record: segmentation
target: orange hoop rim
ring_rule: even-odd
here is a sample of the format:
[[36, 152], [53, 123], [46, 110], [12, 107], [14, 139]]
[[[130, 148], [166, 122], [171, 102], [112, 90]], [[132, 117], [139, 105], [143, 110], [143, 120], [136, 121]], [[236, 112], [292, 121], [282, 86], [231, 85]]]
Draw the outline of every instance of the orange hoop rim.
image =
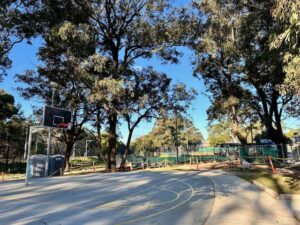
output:
[[69, 124], [65, 123], [61, 123], [56, 125], [58, 126], [56, 127], [63, 128], [68, 128]]

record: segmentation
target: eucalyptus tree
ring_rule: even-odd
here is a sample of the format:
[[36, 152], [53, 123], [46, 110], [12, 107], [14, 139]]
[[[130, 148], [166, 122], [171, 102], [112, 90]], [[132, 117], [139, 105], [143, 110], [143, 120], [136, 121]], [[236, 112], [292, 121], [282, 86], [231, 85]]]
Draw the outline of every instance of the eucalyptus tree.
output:
[[126, 121], [128, 129], [128, 134], [125, 151], [122, 158], [121, 167], [124, 167], [127, 155], [130, 148], [131, 141], [134, 130], [142, 121], [150, 121], [154, 118], [158, 118], [169, 113], [170, 111], [177, 110], [177, 112], [182, 114], [189, 108], [191, 101], [195, 98], [196, 92], [192, 89], [188, 90], [185, 85], [181, 84], [174, 85], [173, 88], [170, 84], [171, 80], [164, 74], [155, 72], [152, 68], [148, 68], [133, 72], [134, 77], [129, 82], [126, 86], [123, 103], [124, 110], [121, 111], [122, 118]]
[[269, 37], [280, 29], [280, 25], [273, 18], [271, 14], [271, 10], [274, 5], [275, 1], [262, 1], [251, 0], [247, 1], [202, 1], [194, 6], [199, 9], [200, 15], [200, 23], [203, 28], [203, 33], [197, 35], [201, 37], [196, 40], [199, 45], [194, 45], [195, 52], [199, 57], [196, 62], [196, 68], [195, 72], [202, 75], [209, 90], [212, 94], [213, 104], [210, 112], [216, 112], [218, 117], [227, 114], [233, 123], [240, 126], [246, 121], [254, 122], [258, 119], [266, 128], [269, 136], [276, 144], [286, 143], [286, 139], [283, 133], [282, 124], [282, 120], [285, 114], [285, 110], [293, 101], [293, 96], [290, 92], [280, 93], [278, 88], [283, 82], [285, 78], [285, 74], [278, 50], [269, 48]]
[[197, 59], [195, 62], [195, 76], [202, 78], [210, 95], [211, 105], [207, 112], [209, 121], [219, 120], [220, 121], [230, 121], [232, 132], [238, 139], [241, 143], [246, 144], [247, 140], [241, 131], [244, 122], [250, 118], [251, 114], [247, 102], [243, 99], [249, 98], [249, 94], [242, 86], [244, 67], [242, 62], [240, 53], [236, 47], [237, 41], [237, 27], [241, 21], [238, 19], [240, 11], [239, 6], [234, 4], [233, 1], [203, 1], [200, 3], [196, 3], [193, 5], [199, 9], [200, 17], [207, 16], [202, 27], [203, 31], [201, 34], [197, 34], [199, 36], [198, 43], [193, 46], [196, 53]]
[[87, 95], [83, 85], [77, 77], [79, 76], [76, 70], [81, 59], [88, 56], [93, 53], [94, 48], [89, 47], [93, 44], [87, 40], [77, 36], [64, 36], [65, 39], [61, 37], [61, 31], [59, 22], [51, 24], [48, 20], [43, 30], [43, 34], [45, 44], [39, 49], [38, 57], [44, 63], [38, 67], [37, 70], [29, 70], [22, 74], [17, 74], [17, 81], [27, 84], [18, 88], [19, 91], [24, 98], [29, 99], [35, 98], [42, 100], [43, 104], [51, 105], [51, 100], [52, 90], [54, 87], [54, 106], [71, 110], [72, 112], [72, 124], [71, 129], [67, 131], [63, 130], [63, 135], [61, 139], [65, 145], [65, 166], [68, 171], [69, 167], [69, 160], [72, 153], [75, 142], [79, 140], [82, 135], [83, 128], [89, 119], [94, 108], [87, 100]]
[[4, 169], [6, 171], [9, 167], [9, 162], [15, 162], [17, 159], [20, 163], [23, 158], [24, 152], [24, 145], [26, 137], [26, 129], [27, 127], [26, 120], [22, 115], [16, 114], [10, 119], [2, 123], [0, 127], [0, 155], [1, 161], [3, 160], [5, 164]]
[[128, 130], [128, 134], [126, 143], [126, 147], [124, 153], [122, 157], [121, 168], [124, 167], [126, 161], [127, 155], [129, 151], [133, 133], [136, 127], [143, 121], [151, 121], [153, 118], [158, 117], [162, 110], [166, 110], [166, 104], [168, 101], [168, 94], [171, 80], [164, 74], [154, 71], [152, 67], [139, 70], [132, 71], [132, 78], [126, 81], [125, 88], [122, 90], [124, 91], [122, 103], [123, 109], [121, 112], [121, 118], [126, 122]]
[[[161, 117], [157, 119], [153, 128], [149, 133], [134, 140], [133, 144], [133, 148], [138, 152], [149, 151], [155, 151], [158, 149], [173, 147], [178, 143], [178, 145], [198, 145], [202, 143], [204, 139], [201, 133], [195, 126], [191, 120], [181, 115], [177, 117], [177, 123], [174, 115], [170, 115], [165, 117]], [[177, 134], [178, 140], [176, 137]]]
[[287, 92], [287, 90], [292, 92], [299, 97], [294, 101], [293, 106], [288, 108], [290, 115], [294, 116], [299, 118], [300, 112], [299, 101], [300, 103], [300, 90], [299, 92], [300, 84], [300, 41], [299, 37], [300, 27], [300, 5], [299, 1], [295, 0], [277, 0], [272, 10], [272, 14], [275, 20], [281, 25], [281, 29], [275, 32], [271, 37], [271, 43], [270, 45], [271, 49], [278, 49], [280, 52], [280, 57], [284, 65], [284, 69], [286, 76], [284, 83], [280, 86], [280, 90], [283, 94]]
[[[86, 86], [90, 91], [90, 99], [93, 103], [97, 103], [102, 106], [105, 112], [107, 121], [109, 139], [108, 168], [115, 171], [115, 161], [117, 137], [117, 125], [122, 115], [123, 105], [122, 103], [123, 85], [130, 81], [132, 68], [135, 64], [136, 60], [140, 58], [150, 58], [155, 55], [162, 59], [162, 61], [176, 63], [180, 54], [175, 47], [182, 44], [182, 40], [185, 35], [184, 29], [186, 29], [186, 17], [180, 16], [185, 12], [173, 9], [168, 0], [130, 0], [120, 1], [106, 0], [104, 1], [94, 1], [91, 3], [88, 1], [74, 1], [78, 7], [85, 7], [89, 5], [92, 12], [89, 16], [89, 21], [83, 29], [83, 32], [89, 34], [95, 38], [95, 53], [82, 63], [83, 76], [82, 79]], [[72, 25], [66, 23], [62, 25], [66, 33], [72, 31]]]
[[285, 81], [289, 88], [293, 88], [296, 93], [299, 91], [300, 85], [300, 41], [299, 37], [300, 27], [300, 2], [296, 0], [277, 0], [272, 10], [272, 14], [276, 21], [282, 25], [282, 29], [272, 35], [272, 39], [271, 48], [279, 48], [282, 54], [281, 55], [282, 59], [285, 64], [285, 71], [287, 76]]
[[0, 90], [0, 124], [3, 120], [4, 121], [11, 118], [13, 115], [17, 114], [18, 110], [17, 106], [15, 105], [15, 101], [14, 97], [10, 94], [1, 89]]
[[[269, 49], [270, 36], [280, 30], [282, 26], [273, 17], [270, 10], [274, 7], [275, 1], [251, 1], [243, 10], [247, 12], [242, 18], [241, 26], [239, 36], [239, 47], [245, 63], [245, 85], [251, 85], [252, 90], [248, 87], [252, 94], [252, 100], [251, 105], [260, 119], [260, 122], [265, 126], [269, 138], [277, 144], [287, 143], [287, 139], [284, 134], [282, 125], [282, 121], [286, 114], [286, 108], [290, 107], [294, 101], [295, 97], [291, 90], [287, 90], [282, 94], [279, 89], [286, 77], [283, 63], [280, 57], [280, 49]], [[284, 155], [286, 155], [286, 149], [284, 149]]]
[[[45, 90], [48, 90], [49, 81], [58, 81], [62, 86], [66, 84], [75, 85], [86, 98], [83, 102], [91, 103], [93, 110], [93, 121], [97, 121], [97, 132], [107, 128], [109, 148], [107, 160], [107, 169], [115, 170], [116, 160], [117, 126], [121, 119], [124, 106], [123, 102], [126, 86], [132, 77], [132, 72], [137, 58], [150, 58], [157, 55], [164, 62], [176, 63], [180, 54], [175, 47], [182, 44], [188, 32], [183, 32], [189, 27], [185, 25], [188, 18], [184, 10], [173, 9], [168, 0], [126, 0], [122, 1], [108, 0], [83, 0], [51, 1], [41, 0], [34, 3], [41, 21], [37, 25], [37, 29], [45, 40], [39, 54], [42, 61], [46, 62], [43, 70], [39, 69], [37, 78], [45, 84]], [[97, 137], [101, 138], [100, 132]]]
[[208, 128], [208, 141], [211, 147], [212, 146], [216, 146], [219, 144], [231, 143], [235, 143], [235, 139], [236, 139], [232, 132], [230, 122], [226, 121], [223, 121], [220, 123], [211, 124]]
[[34, 34], [35, 32], [32, 25], [35, 23], [35, 16], [33, 15], [32, 6], [34, 5], [32, 0], [2, 0], [0, 3], [0, 81], [3, 77], [3, 75], [6, 75], [6, 71], [11, 65], [11, 60], [8, 55], [15, 45], [27, 39], [27, 42], [30, 43], [30, 39]]
[[43, 43], [38, 53], [38, 57], [43, 63], [34, 70], [29, 70], [22, 74], [16, 75], [17, 81], [27, 84], [18, 88], [23, 98], [30, 99], [35, 98], [41, 100], [45, 104], [50, 105], [51, 101], [52, 89], [55, 88], [54, 97], [54, 105], [61, 108], [70, 109], [72, 112], [72, 127], [69, 131], [64, 130], [62, 134], [59, 138], [65, 145], [65, 166], [68, 171], [69, 167], [69, 160], [72, 153], [74, 144], [82, 137], [82, 133], [86, 124], [95, 108], [87, 100], [87, 94], [78, 76], [77, 68], [83, 59], [93, 54], [95, 49], [93, 40], [87, 38], [78, 32], [77, 35], [64, 32], [64, 27], [60, 24], [71, 24], [74, 26], [79, 26], [88, 22], [89, 8], [80, 9], [71, 1], [61, 1], [55, 0], [51, 1], [41, 0], [31, 0], [33, 14], [35, 15], [34, 20], [33, 29], [38, 36], [43, 39]]
[[[28, 85], [24, 87], [19, 87], [18, 89], [21, 95], [26, 99], [33, 99], [31, 98], [40, 99], [44, 104], [51, 105], [51, 96], [52, 90], [54, 87], [54, 100], [53, 105], [56, 107], [72, 110], [71, 129], [69, 130], [63, 130], [61, 135], [57, 134], [59, 138], [65, 145], [65, 168], [69, 170], [69, 161], [72, 154], [74, 144], [81, 138], [84, 127], [88, 121], [94, 109], [94, 107], [87, 101], [87, 97], [84, 90], [74, 78], [73, 67], [72, 65], [73, 61], [69, 60], [61, 64], [56, 61], [58, 55], [52, 54], [50, 58], [48, 49], [41, 49], [40, 56], [43, 58], [44, 66], [40, 66], [37, 71], [26, 71], [26, 73], [17, 75], [18, 80]], [[54, 68], [56, 69], [51, 68], [51, 64], [55, 64]], [[56, 51], [58, 51], [58, 46], [55, 47]], [[52, 86], [55, 81], [55, 87]], [[47, 52], [46, 56], [42, 55]], [[59, 71], [55, 70], [59, 67]]]
[[20, 112], [20, 107], [17, 105], [15, 103], [14, 97], [8, 93], [0, 89], [0, 155], [1, 161], [4, 160], [5, 164], [4, 170], [7, 170], [8, 168], [9, 161], [15, 161], [17, 158], [21, 160], [24, 153], [24, 148], [26, 124], [25, 119]]

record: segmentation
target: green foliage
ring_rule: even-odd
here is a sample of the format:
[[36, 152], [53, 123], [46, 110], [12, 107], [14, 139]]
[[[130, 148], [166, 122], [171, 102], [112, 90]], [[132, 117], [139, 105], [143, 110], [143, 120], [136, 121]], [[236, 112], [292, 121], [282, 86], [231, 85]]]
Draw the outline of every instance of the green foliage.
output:
[[0, 89], [0, 122], [7, 119], [11, 118], [13, 115], [17, 114], [18, 110], [18, 109], [15, 105], [14, 97], [11, 95], [5, 92], [4, 90]]
[[226, 123], [222, 123], [218, 124], [215, 124], [210, 126], [208, 130], [208, 141], [211, 146], [215, 146], [219, 144], [227, 143], [231, 143], [233, 142], [230, 128], [230, 124]]
[[15, 116], [9, 120], [1, 123], [0, 126], [0, 154], [1, 162], [5, 163], [5, 168], [7, 171], [10, 160], [11, 161], [21, 161], [23, 157], [24, 152], [24, 148], [26, 129], [26, 124], [25, 119], [19, 116]]
[[6, 69], [10, 68], [12, 62], [9, 58], [9, 54], [12, 48], [17, 44], [21, 42], [25, 39], [27, 39], [29, 44], [29, 38], [34, 35], [34, 31], [32, 23], [35, 22], [34, 17], [31, 11], [31, 7], [34, 5], [35, 1], [29, 0], [25, 0], [21, 1], [17, 0], [1, 0], [0, 3], [0, 81], [6, 73]]
[[136, 153], [144, 152], [149, 151], [156, 151], [157, 149], [164, 148], [172, 147], [178, 145], [198, 145], [202, 143], [203, 137], [200, 131], [193, 125], [192, 121], [179, 115], [175, 116], [174, 115], [170, 117], [159, 119], [157, 119], [155, 125], [150, 133], [136, 139], [133, 144], [133, 147]]
[[271, 11], [274, 5], [274, 1], [218, 1], [212, 0], [194, 4], [195, 7], [199, 9], [199, 18], [200, 22], [199, 26], [203, 27], [203, 32], [198, 34], [198, 39], [193, 47], [197, 56], [195, 75], [199, 75], [203, 78], [209, 92], [213, 103], [208, 112], [210, 120], [226, 121], [230, 121], [232, 131], [237, 138], [243, 143], [247, 142], [241, 131], [244, 124], [248, 125], [258, 120], [266, 127], [269, 137], [276, 143], [286, 143], [281, 123], [285, 113], [288, 108], [294, 106], [295, 99], [292, 92], [288, 90], [284, 93], [279, 93], [279, 88], [284, 81], [286, 76], [280, 57], [280, 51], [277, 49], [269, 49], [270, 37], [280, 29], [281, 25], [272, 18]]
[[300, 41], [299, 37], [300, 31], [300, 5], [299, 1], [295, 0], [277, 0], [272, 12], [274, 17], [281, 25], [281, 30], [273, 35], [271, 41], [271, 48], [280, 49], [282, 57], [283, 62], [286, 64], [284, 69], [287, 75], [284, 86], [283, 91], [287, 88], [288, 89], [292, 89], [297, 95], [300, 87]]
[[5, 92], [4, 90], [0, 89], [0, 163], [3, 163], [5, 170], [7, 170], [11, 159], [14, 163], [15, 160], [21, 161], [24, 153], [24, 148], [26, 128], [27, 127], [25, 119], [20, 115], [19, 111], [19, 107], [15, 106], [15, 102], [13, 96]]
[[230, 121], [233, 133], [241, 142], [246, 143], [246, 138], [241, 134], [242, 122], [248, 122], [257, 119], [253, 115], [253, 110], [249, 107], [250, 95], [249, 91], [243, 88], [243, 74], [245, 70], [241, 54], [236, 46], [238, 37], [237, 38], [238, 28], [241, 22], [238, 18], [239, 10], [239, 6], [233, 1], [224, 2], [216, 1], [201, 1], [201, 3], [194, 3], [194, 6], [199, 9], [200, 16], [204, 14], [207, 19], [198, 26], [203, 26], [199, 44], [192, 47], [198, 57], [195, 63], [195, 76], [201, 76], [210, 94], [210, 98], [212, 103], [207, 112], [208, 118], [210, 122], [223, 120]]
[[[208, 140], [210, 144], [210, 145], [215, 146], [219, 144], [226, 143], [237, 143], [239, 142], [232, 130], [232, 128], [230, 122], [225, 120], [218, 123], [214, 123], [209, 126], [208, 131]], [[244, 125], [240, 130], [241, 134], [246, 138], [248, 144], [249, 143], [255, 143], [253, 142], [259, 143], [257, 139], [263, 132], [262, 125], [258, 122], [248, 125], [249, 126]]]
[[[114, 1], [110, 0], [100, 1], [55, 1], [41, 1], [41, 5], [37, 11], [42, 21], [37, 26], [45, 40], [45, 45], [39, 50], [39, 55], [44, 64], [38, 68], [37, 76], [31, 70], [24, 75], [19, 76], [20, 80], [31, 85], [31, 89], [21, 90], [25, 96], [39, 96], [49, 102], [51, 93], [50, 80], [60, 84], [60, 96], [63, 98], [56, 102], [70, 102], [70, 107], [82, 107], [82, 103], [86, 103], [79, 112], [85, 112], [94, 123], [97, 131], [99, 145], [101, 141], [101, 131], [107, 127], [109, 150], [107, 159], [109, 168], [114, 167], [117, 139], [117, 126], [121, 118], [125, 118], [133, 129], [141, 119], [148, 119], [156, 114], [161, 107], [161, 102], [165, 99], [163, 91], [168, 89], [169, 79], [163, 75], [156, 72], [151, 68], [147, 68], [140, 72], [133, 69], [137, 58], [151, 58], [156, 54], [162, 61], [176, 63], [180, 54], [175, 47], [186, 37], [185, 26], [187, 17], [183, 17], [184, 11], [175, 9], [171, 5], [168, 0], [136, 0]], [[129, 119], [141, 113], [143, 117], [135, 121]]]

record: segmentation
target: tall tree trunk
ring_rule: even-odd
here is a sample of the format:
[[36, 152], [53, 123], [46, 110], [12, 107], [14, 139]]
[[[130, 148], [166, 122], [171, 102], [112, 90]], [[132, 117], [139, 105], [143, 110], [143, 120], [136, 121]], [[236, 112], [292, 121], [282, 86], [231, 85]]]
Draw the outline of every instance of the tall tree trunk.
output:
[[65, 162], [64, 166], [66, 171], [69, 171], [70, 169], [70, 159], [73, 149], [74, 142], [72, 141], [73, 142], [68, 142], [66, 147], [65, 158]]
[[108, 171], [109, 171], [108, 160], [105, 156], [102, 151], [102, 143], [101, 128], [101, 124], [99, 122], [100, 120], [99, 115], [96, 123], [97, 129], [97, 137], [96, 137], [98, 145], [98, 150], [99, 158], [104, 162], [105, 166], [105, 170]]
[[109, 118], [109, 122], [108, 139], [109, 148], [108, 153], [108, 167], [110, 171], [115, 172], [116, 170], [116, 154], [117, 136], [117, 113], [112, 113]]
[[101, 124], [102, 120], [101, 115], [101, 108], [98, 103], [97, 105], [97, 109], [96, 120], [96, 126], [97, 134], [96, 138], [98, 146], [98, 153], [100, 158], [105, 164], [105, 170], [108, 171], [109, 171], [108, 161], [107, 157], [103, 154], [102, 149], [102, 143]]
[[264, 110], [264, 116], [263, 123], [265, 126], [267, 130], [268, 137], [277, 145], [278, 145], [278, 153], [281, 158], [283, 158], [287, 157], [287, 151], [286, 144], [288, 143], [287, 139], [284, 134], [283, 131], [281, 123], [282, 119], [278, 109], [279, 105], [278, 102], [278, 98], [279, 94], [278, 91], [274, 91], [272, 95], [272, 100], [270, 105], [269, 110]]
[[246, 145], [247, 143], [247, 138], [243, 135], [242, 134], [240, 128], [240, 123], [239, 123], [236, 111], [236, 107], [234, 106], [231, 107], [232, 119], [232, 132], [235, 137], [239, 140], [241, 144]]
[[128, 153], [130, 148], [130, 145], [133, 133], [133, 129], [130, 129], [129, 132], [126, 144], [125, 151], [122, 157], [122, 161], [120, 167], [120, 169], [124, 170], [125, 169], [125, 165], [127, 158]]
[[287, 140], [283, 133], [282, 129], [274, 128], [274, 127], [271, 120], [270, 119], [266, 119], [264, 122], [264, 124], [267, 130], [267, 134], [270, 139], [277, 145], [278, 145], [278, 153], [281, 159], [287, 157], [287, 147], [286, 149]]
[[[279, 146], [278, 149], [278, 153], [281, 158], [285, 158], [287, 155], [287, 149], [285, 145], [288, 143], [286, 137], [285, 137], [283, 132], [281, 123], [282, 119], [282, 115], [279, 113], [278, 106], [279, 108], [278, 98], [280, 95], [278, 91], [277, 90], [273, 90], [272, 94], [271, 103], [270, 103], [268, 98], [264, 92], [259, 88], [257, 88], [257, 91], [259, 95], [261, 104], [262, 104], [262, 111], [259, 106], [255, 108], [258, 110], [258, 114], [262, 123], [265, 127], [267, 131], [268, 138], [272, 140], [275, 144]], [[273, 122], [275, 119], [275, 123]]]
[[232, 124], [232, 132], [235, 137], [239, 139], [237, 140], [239, 140], [241, 144], [246, 145], [247, 143], [247, 138], [241, 134], [240, 128], [238, 123], [234, 122]]
[[7, 143], [6, 155], [5, 166], [5, 171], [9, 170], [8, 169], [9, 159], [9, 144]]

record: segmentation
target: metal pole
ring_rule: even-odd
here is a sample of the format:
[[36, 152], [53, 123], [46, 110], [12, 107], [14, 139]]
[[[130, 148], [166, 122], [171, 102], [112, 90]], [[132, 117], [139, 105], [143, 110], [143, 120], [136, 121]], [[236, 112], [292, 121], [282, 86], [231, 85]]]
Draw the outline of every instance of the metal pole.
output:
[[87, 150], [88, 140], [86, 140], [85, 151], [85, 157], [87, 157]]
[[261, 149], [263, 156], [264, 164], [266, 164], [265, 155], [263, 147], [261, 145]]
[[38, 146], [38, 135], [36, 135], [36, 139], [35, 148], [35, 154], [37, 154]]
[[31, 149], [32, 133], [32, 127], [30, 127], [29, 134], [28, 146], [27, 157], [26, 175], [25, 182], [26, 186], [28, 186], [28, 182], [30, 177], [30, 159]]
[[26, 131], [25, 135], [26, 135], [25, 139], [24, 152], [24, 159], [26, 159], [28, 146], [28, 131], [29, 127], [26, 127]]
[[76, 152], [76, 143], [74, 143], [73, 148], [73, 159], [74, 159], [76, 155], [75, 156]]
[[178, 131], [177, 116], [177, 111], [175, 111], [175, 129], [176, 135], [175, 139], [176, 149], [176, 164], [178, 164], [179, 151], [178, 144]]
[[187, 133], [187, 151], [189, 151], [189, 138]]
[[[51, 150], [51, 138], [52, 132], [51, 128], [48, 128], [48, 134], [47, 149], [47, 158], [45, 172], [45, 177], [48, 177], [48, 171], [49, 157]], [[55, 90], [54, 86], [52, 84], [52, 91], [51, 102], [51, 106], [53, 106], [54, 102], [54, 98]]]
[[48, 171], [49, 157], [51, 149], [51, 128], [48, 128], [48, 133], [47, 148], [47, 158], [45, 172], [45, 177], [48, 177]]
[[86, 148], [85, 153], [86, 158], [88, 155], [88, 147], [89, 143], [93, 141], [94, 140], [86, 140], [86, 143], [85, 150]]

